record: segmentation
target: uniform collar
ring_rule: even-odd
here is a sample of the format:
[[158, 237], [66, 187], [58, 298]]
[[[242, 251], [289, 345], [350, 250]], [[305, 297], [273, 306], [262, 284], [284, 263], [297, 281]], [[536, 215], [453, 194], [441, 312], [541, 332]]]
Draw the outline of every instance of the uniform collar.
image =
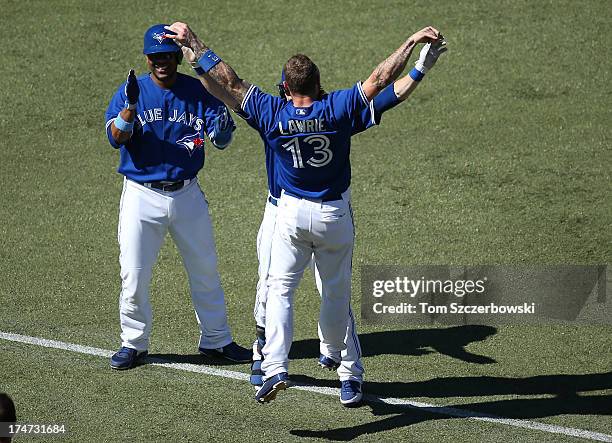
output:
[[289, 112], [292, 117], [303, 117], [307, 116], [311, 114], [314, 107], [314, 101], [311, 106], [307, 107], [297, 107], [291, 102], [290, 101], [288, 108]]

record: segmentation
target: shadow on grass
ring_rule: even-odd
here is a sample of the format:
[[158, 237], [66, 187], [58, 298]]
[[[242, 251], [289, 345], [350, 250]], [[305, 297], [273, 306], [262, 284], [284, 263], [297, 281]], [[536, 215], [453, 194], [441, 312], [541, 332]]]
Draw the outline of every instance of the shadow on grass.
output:
[[[296, 436], [345, 441], [353, 439], [365, 434], [371, 434], [407, 426], [425, 421], [446, 419], [458, 417], [488, 417], [493, 416], [517, 419], [530, 419], [568, 414], [579, 415], [597, 415], [608, 416], [612, 415], [612, 395], [594, 395], [597, 391], [612, 390], [612, 372], [590, 374], [537, 376], [522, 378], [490, 377], [459, 377], [437, 378], [422, 382], [390, 383], [368, 382], [364, 384], [364, 392], [371, 392], [381, 396], [406, 397], [432, 397], [436, 398], [508, 395], [549, 395], [553, 398], [524, 398], [478, 402], [437, 407], [424, 407], [389, 405], [381, 402], [379, 398], [372, 395], [367, 397], [362, 407], [370, 407], [374, 416], [389, 416], [383, 419], [360, 425], [321, 431], [300, 429], [289, 431]], [[292, 376], [291, 379], [297, 383], [318, 386], [337, 386], [337, 382], [319, 380], [305, 376]], [[583, 395], [590, 392], [594, 394]]]
[[[360, 334], [359, 337], [364, 356], [372, 356], [390, 354], [419, 356], [437, 352], [467, 362], [481, 364], [497, 363], [493, 358], [468, 352], [464, 347], [471, 343], [481, 341], [496, 333], [497, 329], [491, 326], [475, 325], [468, 325], [441, 329], [423, 329], [386, 331], [364, 334]], [[151, 354], [134, 366], [139, 366], [156, 362], [169, 363], [186, 363], [198, 365], [204, 365], [221, 366], [243, 364], [231, 362], [220, 358], [209, 358], [199, 354], [189, 354], [185, 355], [170, 353], [166, 354]], [[291, 349], [290, 359], [319, 358], [319, 341], [315, 339], [308, 339], [294, 342]]]
[[[493, 358], [468, 352], [465, 348], [468, 344], [479, 341], [483, 341], [497, 332], [495, 327], [480, 325], [461, 326], [445, 328], [386, 331], [363, 334], [358, 334], [364, 356], [388, 355], [386, 354], [419, 356], [433, 353], [434, 351], [469, 363], [486, 364], [497, 363]], [[291, 348], [290, 359], [319, 358], [319, 341], [315, 339], [309, 339], [294, 342]]]

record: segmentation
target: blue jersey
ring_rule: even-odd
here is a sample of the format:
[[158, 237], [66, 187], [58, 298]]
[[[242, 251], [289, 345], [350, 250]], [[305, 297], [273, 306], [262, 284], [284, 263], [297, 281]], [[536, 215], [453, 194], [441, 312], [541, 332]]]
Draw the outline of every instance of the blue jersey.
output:
[[209, 93], [198, 79], [179, 73], [175, 83], [170, 89], [164, 89], [154, 83], [149, 74], [138, 77], [140, 92], [137, 104], [134, 131], [130, 140], [122, 145], [117, 144], [111, 134], [110, 127], [113, 120], [124, 107], [126, 98], [123, 83], [113, 97], [106, 112], [106, 128], [109, 141], [113, 147], [120, 149], [120, 160], [118, 172], [137, 182], [168, 181], [176, 181], [194, 178], [204, 164], [204, 136], [214, 131], [214, 119], [217, 115], [219, 107], [224, 107], [223, 103]]
[[266, 146], [267, 168], [273, 167], [273, 172], [268, 176], [271, 193], [275, 184], [297, 196], [313, 199], [331, 199], [336, 198], [349, 187], [351, 178], [350, 159], [350, 137], [357, 131], [365, 129], [364, 119], [374, 121], [371, 105], [364, 94], [359, 82], [353, 88], [333, 92], [324, 96], [309, 107], [295, 107], [292, 102], [264, 93], [254, 85], [247, 91], [241, 107], [248, 116], [247, 123], [258, 130]]

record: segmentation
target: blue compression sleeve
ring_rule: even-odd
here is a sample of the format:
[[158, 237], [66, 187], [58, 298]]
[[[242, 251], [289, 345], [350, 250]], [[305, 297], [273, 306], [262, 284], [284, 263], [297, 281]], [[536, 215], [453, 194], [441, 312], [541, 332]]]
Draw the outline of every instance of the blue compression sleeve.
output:
[[383, 113], [399, 104], [400, 102], [396, 95], [394, 91], [394, 85], [390, 84], [374, 98], [374, 116], [376, 124], [379, 124]]

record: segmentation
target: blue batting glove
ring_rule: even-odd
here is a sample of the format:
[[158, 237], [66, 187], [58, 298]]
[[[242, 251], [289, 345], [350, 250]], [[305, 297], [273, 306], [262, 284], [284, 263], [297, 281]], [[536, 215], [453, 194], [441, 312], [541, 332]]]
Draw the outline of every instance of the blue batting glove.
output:
[[217, 111], [217, 116], [214, 121], [214, 128], [216, 133], [224, 132], [228, 129], [229, 125], [229, 117], [227, 108], [224, 106], [220, 106]]
[[214, 130], [210, 137], [213, 144], [219, 149], [224, 149], [229, 145], [232, 139], [233, 130], [236, 129], [230, 117], [228, 109], [224, 106], [220, 106], [217, 111], [217, 115], [214, 120]]
[[129, 109], [135, 109], [138, 98], [140, 93], [140, 89], [133, 69], [131, 69], [128, 74], [127, 81], [125, 87], [125, 94], [127, 98], [126, 103], [126, 107]]

